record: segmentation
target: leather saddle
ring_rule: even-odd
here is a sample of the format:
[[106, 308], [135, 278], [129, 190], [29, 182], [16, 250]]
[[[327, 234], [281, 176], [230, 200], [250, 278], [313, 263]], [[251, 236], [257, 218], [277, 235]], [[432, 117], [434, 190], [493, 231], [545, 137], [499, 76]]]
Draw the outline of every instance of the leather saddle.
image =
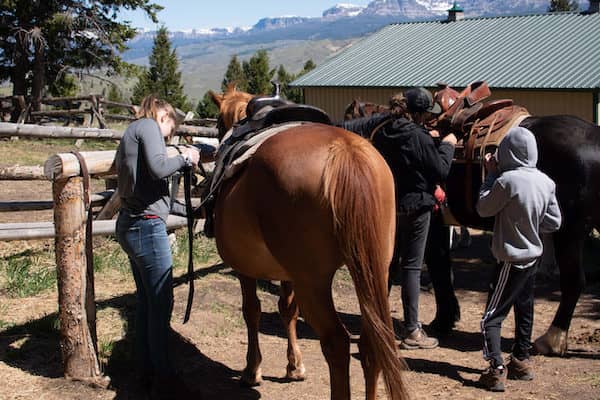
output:
[[434, 97], [446, 110], [438, 119], [438, 126], [442, 129], [457, 133], [458, 137], [463, 137], [463, 146], [457, 146], [454, 158], [466, 160], [480, 160], [485, 153], [497, 146], [510, 128], [530, 114], [524, 107], [513, 104], [513, 99], [505, 99], [483, 102], [492, 94], [485, 81], [477, 81], [470, 84], [460, 93], [444, 84], [439, 84], [440, 88]]
[[315, 122], [330, 125], [332, 124], [330, 117], [322, 110], [313, 106], [297, 104], [281, 99], [268, 98], [261, 103], [253, 103], [255, 99], [251, 100], [248, 104], [247, 109], [247, 117], [239, 122], [233, 129], [231, 137], [236, 140], [242, 140], [249, 137], [253, 134], [274, 125], [292, 121], [305, 122]]
[[259, 146], [265, 136], [277, 133], [285, 129], [284, 125], [291, 123], [313, 122], [331, 125], [331, 119], [325, 112], [318, 108], [312, 106], [296, 104], [275, 96], [264, 98], [255, 98], [247, 104], [247, 116], [232, 128], [231, 135], [227, 134], [219, 147], [216, 159], [215, 168], [210, 187], [210, 192], [216, 194], [222, 181], [226, 179], [226, 171], [235, 163], [240, 163], [239, 159], [247, 159], [250, 148]]

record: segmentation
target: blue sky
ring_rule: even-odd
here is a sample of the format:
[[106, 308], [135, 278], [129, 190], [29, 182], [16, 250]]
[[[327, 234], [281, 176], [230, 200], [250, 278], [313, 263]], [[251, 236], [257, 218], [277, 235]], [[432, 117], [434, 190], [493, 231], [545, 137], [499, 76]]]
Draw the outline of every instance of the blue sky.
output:
[[[299, 16], [314, 17], [321, 16], [323, 11], [338, 3], [348, 3], [358, 5], [366, 5], [372, 0], [343, 0], [339, 1], [333, 0], [296, 0], [292, 1], [278, 0], [211, 0], [207, 1], [189, 0], [154, 0], [153, 2], [165, 7], [158, 15], [160, 22], [165, 24], [170, 31], [197, 28], [228, 27], [241, 27], [254, 25], [261, 17], [288, 16]], [[154, 29], [156, 25], [140, 11], [121, 13], [121, 19], [132, 21], [133, 25], [140, 28]]]

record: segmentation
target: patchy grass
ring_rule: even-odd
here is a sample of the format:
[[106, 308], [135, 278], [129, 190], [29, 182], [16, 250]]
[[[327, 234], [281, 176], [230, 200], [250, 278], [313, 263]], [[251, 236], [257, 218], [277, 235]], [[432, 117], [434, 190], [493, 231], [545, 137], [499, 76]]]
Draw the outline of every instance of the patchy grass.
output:
[[4, 289], [10, 297], [25, 297], [34, 296], [50, 288], [56, 287], [56, 270], [53, 255], [50, 259], [48, 252], [43, 250], [39, 252], [31, 250], [26, 250], [24, 252], [0, 259], [0, 269], [5, 276], [4, 283]]

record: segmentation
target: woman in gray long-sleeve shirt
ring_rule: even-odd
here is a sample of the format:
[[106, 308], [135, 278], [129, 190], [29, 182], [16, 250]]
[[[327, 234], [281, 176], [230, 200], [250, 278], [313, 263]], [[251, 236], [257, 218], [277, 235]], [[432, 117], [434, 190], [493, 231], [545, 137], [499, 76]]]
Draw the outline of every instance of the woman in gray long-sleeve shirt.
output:
[[168, 158], [164, 139], [171, 134], [176, 124], [176, 113], [172, 106], [166, 102], [150, 96], [143, 100], [137, 120], [129, 125], [123, 136], [117, 151], [116, 162], [118, 177], [118, 189], [122, 204], [116, 227], [117, 239], [129, 258], [137, 290], [136, 321], [136, 349], [137, 371], [144, 387], [150, 388], [152, 398], [168, 398], [176, 388], [181, 388], [169, 359], [167, 343], [173, 303], [172, 278], [172, 258], [166, 228], [166, 221], [170, 211], [170, 198], [167, 178], [185, 166], [198, 163], [198, 152], [188, 148], [182, 154]]

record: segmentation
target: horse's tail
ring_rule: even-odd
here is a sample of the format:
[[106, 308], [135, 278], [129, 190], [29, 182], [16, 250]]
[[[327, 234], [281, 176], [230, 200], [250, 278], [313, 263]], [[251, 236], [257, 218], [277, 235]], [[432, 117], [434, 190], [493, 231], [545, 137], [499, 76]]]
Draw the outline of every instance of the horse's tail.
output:
[[390, 254], [385, 254], [385, 244], [390, 242], [393, 231], [388, 224], [395, 215], [388, 210], [384, 210], [386, 204], [392, 208], [395, 200], [385, 202], [378, 188], [382, 181], [379, 176], [381, 172], [381, 158], [375, 149], [365, 140], [357, 136], [350, 139], [338, 139], [331, 145], [323, 176], [325, 198], [332, 206], [336, 236], [353, 280], [360, 305], [363, 329], [360, 334], [366, 336], [373, 354], [360, 354], [366, 363], [378, 365], [382, 370], [389, 397], [393, 400], [409, 398], [401, 375], [405, 365], [399, 356], [397, 350], [388, 300], [387, 275]]

